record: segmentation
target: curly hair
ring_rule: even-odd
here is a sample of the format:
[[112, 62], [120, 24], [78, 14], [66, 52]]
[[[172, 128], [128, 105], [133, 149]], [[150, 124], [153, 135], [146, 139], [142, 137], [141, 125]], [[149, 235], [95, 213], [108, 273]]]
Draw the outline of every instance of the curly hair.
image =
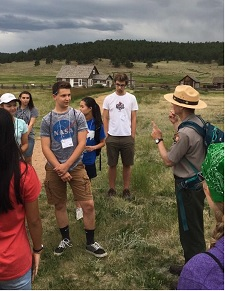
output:
[[216, 242], [223, 236], [224, 236], [224, 202], [219, 202], [215, 203], [215, 205], [217, 209], [215, 212], [216, 224], [216, 225], [213, 231], [210, 243], [210, 248], [214, 246], [215, 246]]

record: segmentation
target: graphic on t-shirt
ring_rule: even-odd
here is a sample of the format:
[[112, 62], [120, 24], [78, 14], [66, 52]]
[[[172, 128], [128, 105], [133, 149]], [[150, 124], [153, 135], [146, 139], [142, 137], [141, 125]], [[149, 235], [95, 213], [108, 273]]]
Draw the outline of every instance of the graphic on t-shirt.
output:
[[54, 139], [58, 142], [61, 142], [62, 139], [66, 139], [74, 136], [74, 128], [72, 128], [72, 124], [70, 124], [68, 120], [59, 120], [61, 121], [57, 121], [53, 126], [53, 135]]
[[93, 130], [89, 130], [88, 128], [87, 140], [90, 139], [88, 140], [93, 140], [95, 135], [95, 131]]
[[116, 107], [120, 112], [123, 108], [124, 110], [124, 104], [122, 102], [118, 102], [120, 103], [116, 104]]

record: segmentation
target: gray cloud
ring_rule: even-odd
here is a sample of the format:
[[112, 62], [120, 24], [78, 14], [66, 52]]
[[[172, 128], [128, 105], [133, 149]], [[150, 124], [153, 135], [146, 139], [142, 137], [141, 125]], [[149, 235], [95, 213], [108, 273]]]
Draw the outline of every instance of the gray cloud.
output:
[[74, 29], [83, 28], [106, 31], [111, 30], [115, 31], [118, 30], [122, 30], [123, 26], [122, 24], [116, 21], [108, 19], [95, 18], [75, 19], [51, 19], [49, 20], [33, 18], [25, 16], [9, 15], [2, 15], [0, 18], [0, 30], [9, 32], [30, 31], [41, 31], [49, 29]]
[[63, 0], [41, 0], [37, 1], [23, 0], [7, 0], [7, 4], [0, 10], [0, 52], [16, 52], [22, 50], [26, 51], [30, 48], [36, 48], [41, 46], [100, 40], [108, 38], [113, 39], [145, 39], [151, 41], [203, 42], [208, 41], [224, 41], [224, 7], [223, 0], [143, 0]]

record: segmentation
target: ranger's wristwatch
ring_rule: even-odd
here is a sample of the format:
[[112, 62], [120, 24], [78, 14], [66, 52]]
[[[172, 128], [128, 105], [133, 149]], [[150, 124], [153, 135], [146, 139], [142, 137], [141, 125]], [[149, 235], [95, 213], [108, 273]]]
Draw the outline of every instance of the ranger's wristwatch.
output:
[[158, 144], [162, 141], [164, 140], [161, 138], [157, 138], [156, 140], [155, 138], [155, 143]]

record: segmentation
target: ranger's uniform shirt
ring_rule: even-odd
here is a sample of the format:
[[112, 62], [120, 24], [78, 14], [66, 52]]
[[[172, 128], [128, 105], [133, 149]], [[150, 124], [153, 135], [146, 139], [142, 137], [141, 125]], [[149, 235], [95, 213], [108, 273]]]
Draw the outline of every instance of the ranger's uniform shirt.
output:
[[[199, 172], [200, 171], [202, 163], [205, 157], [205, 150], [203, 142], [203, 138], [193, 129], [189, 127], [185, 127], [180, 129], [174, 137], [174, 142], [171, 147], [168, 153], [168, 157], [170, 161], [171, 161], [175, 164], [173, 167], [173, 174], [178, 177], [183, 178], [193, 177], [196, 174], [188, 162], [189, 160]], [[184, 121], [192, 121], [196, 123], [201, 126], [203, 126], [201, 120], [194, 114], [190, 114]]]

